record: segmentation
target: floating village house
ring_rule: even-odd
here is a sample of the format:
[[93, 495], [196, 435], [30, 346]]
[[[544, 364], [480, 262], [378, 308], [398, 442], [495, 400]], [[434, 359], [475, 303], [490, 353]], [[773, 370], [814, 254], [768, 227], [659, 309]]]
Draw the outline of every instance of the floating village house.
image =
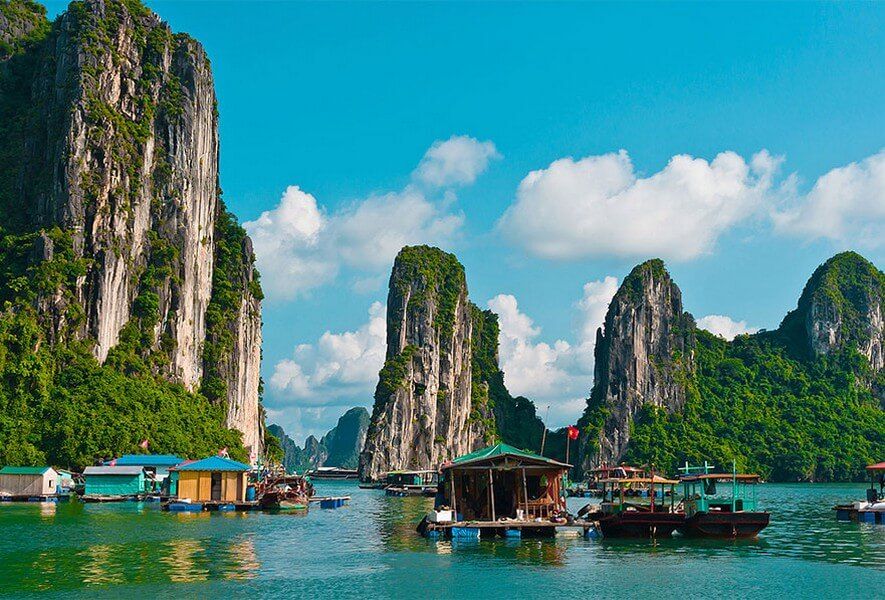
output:
[[56, 494], [60, 475], [52, 468], [47, 466], [37, 467], [15, 466], [5, 466], [0, 471], [0, 495], [15, 497], [35, 497], [48, 496]]
[[180, 499], [188, 499], [195, 502], [244, 502], [246, 497], [247, 477], [250, 466], [230, 459], [218, 456], [214, 456], [197, 461], [186, 463], [172, 468], [173, 477], [177, 476], [177, 484], [176, 497]]
[[475, 528], [512, 528], [553, 532], [556, 523], [553, 519], [565, 514], [566, 508], [563, 493], [563, 476], [571, 466], [530, 452], [523, 451], [502, 442], [455, 459], [441, 467], [443, 479], [436, 505], [449, 507], [453, 513], [453, 525], [463, 523]]
[[144, 468], [140, 466], [106, 466], [91, 466], [86, 468], [83, 473], [85, 480], [85, 487], [84, 494], [88, 497], [131, 497], [146, 492], [145, 473]]
[[[153, 487], [154, 491], [158, 491], [170, 474], [170, 469], [175, 466], [184, 463], [185, 459], [175, 455], [163, 454], [127, 454], [104, 464], [117, 466], [142, 467], [148, 480], [154, 482]], [[174, 490], [169, 494], [174, 496]]]

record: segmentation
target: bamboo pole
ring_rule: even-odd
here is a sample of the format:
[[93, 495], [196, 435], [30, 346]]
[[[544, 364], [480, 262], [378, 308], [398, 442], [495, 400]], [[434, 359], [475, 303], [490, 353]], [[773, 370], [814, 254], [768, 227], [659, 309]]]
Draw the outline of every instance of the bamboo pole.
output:
[[455, 475], [454, 470], [450, 470], [451, 478], [452, 502], [451, 502], [453, 514], [453, 520], [457, 521], [456, 497], [455, 488]]
[[522, 470], [523, 496], [524, 494], [524, 517], [528, 518], [528, 502], [527, 489], [525, 469], [524, 467]]
[[495, 504], [494, 487], [493, 473], [492, 469], [489, 469], [489, 484], [491, 503], [491, 511], [492, 521], [496, 521]]

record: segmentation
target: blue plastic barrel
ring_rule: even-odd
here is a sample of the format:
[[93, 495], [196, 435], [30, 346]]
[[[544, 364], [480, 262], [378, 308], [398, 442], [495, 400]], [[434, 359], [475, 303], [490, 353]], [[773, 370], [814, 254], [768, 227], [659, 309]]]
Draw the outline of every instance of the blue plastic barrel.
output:
[[246, 491], [246, 500], [251, 502], [255, 500], [256, 493], [255, 488], [253, 485], [248, 485]]

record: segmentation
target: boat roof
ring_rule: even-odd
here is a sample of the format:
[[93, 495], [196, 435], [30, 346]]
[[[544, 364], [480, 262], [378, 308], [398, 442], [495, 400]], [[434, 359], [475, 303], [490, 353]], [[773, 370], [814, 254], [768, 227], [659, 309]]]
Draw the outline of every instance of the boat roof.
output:
[[82, 474], [86, 476], [93, 475], [138, 475], [142, 473], [144, 469], [140, 466], [112, 466], [107, 465], [103, 466], [90, 466], [85, 468]]
[[212, 456], [203, 459], [174, 467], [170, 470], [181, 471], [248, 471], [252, 468], [250, 466], [231, 459], [219, 456]]
[[12, 466], [8, 465], [0, 469], [0, 475], [41, 475], [47, 472], [52, 467], [46, 466]]
[[386, 474], [388, 475], [419, 474], [436, 473], [437, 471], [427, 469], [429, 470], [405, 470], [391, 471]]
[[885, 462], [881, 462], [866, 466], [866, 470], [871, 471], [885, 471]]
[[567, 468], [573, 466], [531, 452], [519, 449], [503, 442], [473, 452], [456, 458], [449, 463], [442, 465], [441, 469], [448, 469], [454, 467], [460, 467], [478, 463], [488, 462], [498, 458], [513, 457], [529, 461], [539, 465]]
[[599, 483], [606, 483], [629, 484], [633, 483], [640, 484], [650, 484], [648, 483], [675, 485], [679, 483], [679, 481], [669, 479], [655, 475], [654, 477], [639, 477], [617, 478], [608, 478], [599, 480]]
[[730, 481], [734, 479], [747, 483], [760, 481], [760, 476], [755, 474], [742, 474], [720, 473], [710, 473], [706, 474], [696, 474], [679, 477], [681, 481], [686, 482], [705, 480]]
[[113, 460], [105, 462], [106, 465], [110, 465], [112, 461], [117, 466], [174, 466], [182, 463], [186, 460], [176, 455], [166, 454], [127, 454]]
[[618, 470], [622, 470], [626, 472], [643, 472], [645, 469], [642, 468], [624, 465], [616, 465], [612, 466], [602, 466], [592, 469], [592, 472], [602, 472]]

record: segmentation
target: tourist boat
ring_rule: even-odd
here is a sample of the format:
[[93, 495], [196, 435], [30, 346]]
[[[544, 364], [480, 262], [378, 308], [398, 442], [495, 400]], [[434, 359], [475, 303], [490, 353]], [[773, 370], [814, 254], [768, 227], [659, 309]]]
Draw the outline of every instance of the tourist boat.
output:
[[319, 467], [307, 473], [312, 479], [331, 480], [352, 480], [358, 478], [358, 472], [354, 469], [348, 469], [336, 467]]
[[754, 537], [769, 524], [770, 516], [767, 511], [757, 511], [756, 486], [760, 481], [760, 476], [753, 474], [737, 474], [734, 462], [731, 473], [712, 473], [713, 466], [706, 463], [701, 467], [691, 467], [687, 464], [681, 469], [680, 481], [683, 486], [683, 508], [685, 516], [684, 524], [679, 527], [679, 532], [686, 536], [737, 538], [740, 537]]
[[385, 484], [384, 488], [387, 495], [400, 497], [411, 496], [427, 496], [432, 497], [436, 495], [439, 479], [439, 475], [437, 471], [431, 470], [416, 470], [412, 471], [396, 471], [388, 473], [385, 479]]
[[258, 503], [259, 508], [266, 510], [307, 510], [314, 488], [306, 478], [295, 475], [281, 475], [279, 476], [270, 476], [260, 489]]
[[602, 498], [601, 504], [588, 504], [578, 512], [578, 517], [588, 522], [596, 522], [600, 531], [604, 537], [667, 537], [684, 524], [686, 515], [676, 509], [674, 487], [680, 482], [652, 474], [651, 476], [605, 478], [597, 481]]
[[870, 486], [866, 491], [866, 501], [858, 501], [844, 505], [838, 505], [832, 508], [836, 511], [837, 520], [885, 524], [885, 461], [865, 467], [870, 479]]

